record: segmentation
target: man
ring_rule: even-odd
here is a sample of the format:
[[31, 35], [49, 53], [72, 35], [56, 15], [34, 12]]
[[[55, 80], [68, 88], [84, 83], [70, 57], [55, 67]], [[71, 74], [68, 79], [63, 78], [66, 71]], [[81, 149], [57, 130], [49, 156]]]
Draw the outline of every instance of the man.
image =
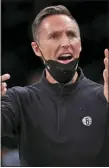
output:
[[81, 44], [80, 33], [78, 25], [75, 19], [71, 15], [69, 11], [64, 6], [58, 5], [60, 6], [53, 6], [45, 8], [38, 14], [33, 23], [32, 28], [33, 36], [34, 40], [31, 44], [34, 51], [37, 56], [41, 57], [44, 63], [45, 67], [44, 73], [40, 82], [26, 87], [15, 87], [7, 90], [5, 80], [9, 79], [9, 74], [2, 75], [2, 134], [11, 136], [12, 135], [18, 136], [20, 158], [22, 166], [76, 166], [109, 166], [109, 122], [108, 105], [109, 101], [108, 96], [108, 57], [109, 51], [105, 48], [105, 58], [104, 60], [105, 68], [103, 72], [104, 80], [104, 86], [93, 82], [85, 77], [80, 67], [78, 67], [78, 62], [81, 50], [82, 49]]

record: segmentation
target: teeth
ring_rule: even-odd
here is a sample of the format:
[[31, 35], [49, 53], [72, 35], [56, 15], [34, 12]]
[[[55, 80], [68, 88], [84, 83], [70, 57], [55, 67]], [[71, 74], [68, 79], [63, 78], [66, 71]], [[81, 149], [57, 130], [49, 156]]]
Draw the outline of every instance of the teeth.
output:
[[59, 55], [61, 56], [57, 58], [60, 60], [69, 60], [73, 57], [72, 56], [71, 54], [62, 54], [64, 55]]
[[73, 55], [70, 54], [64, 54], [59, 57], [68, 57]]

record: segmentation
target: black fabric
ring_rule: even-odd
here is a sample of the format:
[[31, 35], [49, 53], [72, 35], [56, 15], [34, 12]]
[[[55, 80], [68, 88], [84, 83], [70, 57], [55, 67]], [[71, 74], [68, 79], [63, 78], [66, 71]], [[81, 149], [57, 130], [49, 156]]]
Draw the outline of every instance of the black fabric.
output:
[[[103, 86], [87, 79], [80, 68], [78, 68], [78, 72], [79, 76], [77, 81], [73, 84], [67, 84], [62, 86], [58, 83], [56, 84], [52, 84], [47, 81], [45, 75], [43, 75], [42, 79], [39, 83], [24, 87], [13, 87], [12, 89], [8, 89], [6, 96], [2, 97], [2, 127], [2, 135], [13, 136], [11, 135], [18, 136], [21, 166], [46, 166], [51, 167], [56, 166], [60, 167], [61, 166], [79, 166], [109, 166], [109, 111], [108, 113], [109, 108], [103, 93]], [[89, 126], [83, 125], [82, 118], [89, 116], [92, 120], [92, 124]]]
[[70, 81], [71, 81], [74, 76], [76, 71], [77, 71], [79, 59], [78, 57], [77, 59], [75, 59], [66, 64], [63, 64], [59, 62], [52, 60], [50, 60], [46, 61], [45, 59], [45, 66], [47, 70], [51, 75], [54, 79], [60, 83], [64, 83], [64, 84], [69, 82]]

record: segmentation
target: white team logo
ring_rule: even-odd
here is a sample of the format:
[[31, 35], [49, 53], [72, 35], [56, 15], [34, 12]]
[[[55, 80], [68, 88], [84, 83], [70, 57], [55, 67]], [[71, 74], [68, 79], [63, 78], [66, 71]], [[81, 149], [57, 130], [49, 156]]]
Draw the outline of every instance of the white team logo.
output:
[[87, 126], [90, 126], [92, 123], [92, 118], [88, 116], [87, 116], [82, 119], [82, 123]]

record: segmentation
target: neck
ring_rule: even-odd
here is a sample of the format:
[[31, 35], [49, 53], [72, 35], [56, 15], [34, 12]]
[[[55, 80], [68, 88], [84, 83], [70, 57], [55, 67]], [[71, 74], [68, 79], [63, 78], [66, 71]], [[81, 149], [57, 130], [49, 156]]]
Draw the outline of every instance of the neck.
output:
[[[51, 75], [47, 70], [46, 68], [46, 78], [48, 81], [49, 82], [53, 84], [58, 83]], [[75, 83], [78, 77], [78, 73], [76, 72], [71, 82], [69, 83]]]

